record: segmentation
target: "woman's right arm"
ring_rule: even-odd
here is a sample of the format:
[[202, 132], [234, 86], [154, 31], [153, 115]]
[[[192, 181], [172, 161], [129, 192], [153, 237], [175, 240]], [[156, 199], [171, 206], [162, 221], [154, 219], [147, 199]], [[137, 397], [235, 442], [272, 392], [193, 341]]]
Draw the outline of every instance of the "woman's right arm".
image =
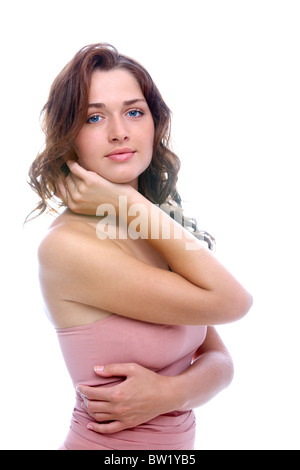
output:
[[[85, 201], [88, 194], [92, 193], [93, 202], [98, 197], [97, 205], [106, 202], [113, 203], [118, 214], [116, 190], [127, 196], [128, 208], [137, 203], [141, 208], [139, 221], [148, 231], [147, 242], [153, 246], [167, 262], [172, 271], [167, 271], [148, 265], [125, 252], [112, 240], [101, 240], [96, 236], [91, 238], [80, 227], [58, 226], [50, 231], [40, 246], [39, 255], [43, 283], [51, 282], [63, 302], [78, 302], [127, 317], [149, 322], [171, 324], [216, 325], [235, 321], [244, 316], [252, 305], [252, 297], [238, 282], [195, 237], [175, 222], [158, 207], [152, 204], [130, 186], [112, 184], [97, 175], [93, 174], [91, 183], [90, 173], [75, 164], [70, 168], [74, 176], [72, 181], [76, 183], [68, 197], [72, 211], [81, 204], [77, 193], [75, 203], [72, 197], [80, 182], [82, 194], [85, 186]], [[163, 231], [170, 227], [170, 237], [164, 238]], [[128, 217], [126, 224], [130, 225], [132, 218]]]
[[[191, 289], [191, 301], [194, 294], [195, 315], [201, 304], [202, 314], [206, 325], [224, 323], [237, 320], [246, 314], [252, 304], [252, 299], [250, 295], [232, 275], [221, 265], [213, 254], [206, 248], [187, 230], [172, 219], [158, 207], [154, 205], [138, 193], [137, 199], [140, 205], [148, 209], [142, 213], [143, 218], [147, 218], [148, 230], [147, 242], [156, 249], [167, 262], [172, 271], [188, 282], [193, 289]], [[157, 235], [156, 225], [159, 226], [159, 236], [152, 236], [152, 232]], [[164, 238], [164, 233], [170, 233], [168, 239]], [[141, 223], [144, 219], [140, 217]]]

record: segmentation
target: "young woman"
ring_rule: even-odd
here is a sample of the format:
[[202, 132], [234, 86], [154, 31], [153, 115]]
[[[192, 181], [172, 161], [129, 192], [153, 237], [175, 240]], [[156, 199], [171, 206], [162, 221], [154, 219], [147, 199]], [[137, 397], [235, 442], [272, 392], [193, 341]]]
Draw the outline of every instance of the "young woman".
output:
[[195, 423], [193, 408], [206, 402], [230, 383], [233, 369], [229, 354], [212, 325], [235, 321], [244, 316], [251, 306], [251, 296], [198, 239], [204, 238], [210, 243], [210, 238], [197, 230], [195, 223], [182, 217], [180, 206], [180, 198], [176, 188], [179, 159], [169, 148], [170, 112], [147, 71], [141, 65], [129, 58], [118, 54], [115, 48], [106, 44], [97, 44], [81, 49], [54, 81], [44, 112], [45, 148], [30, 167], [30, 182], [41, 198], [38, 208], [42, 213], [57, 196], [67, 208], [53, 223], [39, 248], [40, 280], [46, 310], [56, 328], [64, 358], [76, 390], [76, 402], [69, 432], [62, 449], [194, 449]]

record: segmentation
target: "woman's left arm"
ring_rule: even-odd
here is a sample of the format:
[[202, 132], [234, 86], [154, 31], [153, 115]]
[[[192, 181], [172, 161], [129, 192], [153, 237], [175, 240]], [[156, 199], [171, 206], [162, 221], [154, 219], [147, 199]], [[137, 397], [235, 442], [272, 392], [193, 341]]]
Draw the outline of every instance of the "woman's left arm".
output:
[[187, 411], [205, 404], [230, 384], [233, 378], [233, 365], [231, 357], [214, 327], [208, 327], [207, 337], [204, 343], [196, 352], [193, 363], [188, 369], [178, 376], [170, 377], [157, 374], [136, 364], [111, 364], [100, 368], [95, 367], [95, 372], [102, 377], [118, 376], [127, 378], [120, 384], [113, 387], [90, 387], [82, 385], [77, 387], [77, 391], [81, 394], [83, 401], [82, 405], [95, 421], [89, 423], [88, 428], [96, 432], [107, 434], [131, 428], [151, 420], [159, 415], [175, 411]]
[[208, 327], [207, 337], [205, 341], [195, 353], [193, 364], [184, 372], [176, 377], [178, 393], [181, 389], [181, 396], [182, 404], [179, 410], [184, 411], [199, 407], [205, 404], [230, 385], [233, 379], [234, 373], [234, 367], [232, 359], [226, 347], [214, 327]]

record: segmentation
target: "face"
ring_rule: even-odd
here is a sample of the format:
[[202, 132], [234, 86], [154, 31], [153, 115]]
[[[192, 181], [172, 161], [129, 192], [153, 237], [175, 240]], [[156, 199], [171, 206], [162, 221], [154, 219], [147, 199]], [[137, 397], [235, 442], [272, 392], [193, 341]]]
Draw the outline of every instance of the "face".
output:
[[144, 172], [151, 162], [153, 152], [154, 126], [152, 115], [137, 80], [130, 73], [123, 69], [116, 69], [109, 71], [97, 70], [93, 72], [89, 94], [89, 107], [86, 122], [78, 134], [75, 147], [78, 158], [78, 163], [86, 169], [97, 173], [109, 181], [116, 183], [129, 183], [137, 189], [139, 175]]

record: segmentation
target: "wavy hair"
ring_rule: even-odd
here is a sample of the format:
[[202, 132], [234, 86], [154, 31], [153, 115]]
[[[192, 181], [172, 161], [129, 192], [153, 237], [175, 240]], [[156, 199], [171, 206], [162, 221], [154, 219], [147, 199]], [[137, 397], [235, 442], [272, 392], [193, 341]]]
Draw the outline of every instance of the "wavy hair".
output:
[[[108, 71], [114, 69], [125, 69], [135, 77], [139, 84], [153, 117], [155, 130], [154, 137], [153, 156], [150, 165], [139, 177], [139, 192], [154, 204], [172, 207], [170, 214], [173, 218], [181, 209], [181, 199], [176, 186], [180, 167], [180, 161], [178, 157], [170, 148], [171, 112], [146, 69], [136, 61], [124, 55], [120, 55], [115, 47], [106, 43], [100, 43], [83, 47], [57, 76], [51, 87], [48, 100], [41, 112], [42, 120], [42, 126], [45, 136], [45, 146], [43, 151], [37, 155], [29, 170], [29, 184], [38, 195], [40, 199], [36, 207], [27, 218], [38, 210], [36, 217], [42, 214], [47, 209], [53, 210], [52, 204], [58, 201], [55, 197], [57, 181], [62, 178], [63, 172], [68, 170], [66, 164], [68, 160], [76, 160], [75, 141], [79, 131], [85, 123], [88, 110], [88, 97], [92, 74], [97, 69]], [[199, 238], [205, 239], [210, 247], [214, 240], [207, 234], [198, 230], [195, 219], [185, 219], [184, 224]], [[59, 206], [64, 206], [65, 202], [60, 202]]]

